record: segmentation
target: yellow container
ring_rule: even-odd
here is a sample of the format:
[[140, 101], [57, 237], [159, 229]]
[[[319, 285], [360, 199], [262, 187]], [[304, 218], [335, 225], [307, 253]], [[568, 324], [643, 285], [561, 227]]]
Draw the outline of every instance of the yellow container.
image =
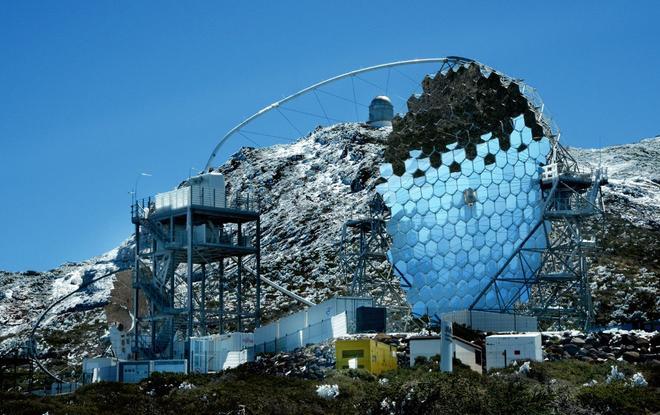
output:
[[397, 368], [397, 362], [396, 347], [370, 339], [357, 339], [353, 340], [336, 340], [336, 369], [342, 369], [355, 368], [364, 369], [375, 375]]

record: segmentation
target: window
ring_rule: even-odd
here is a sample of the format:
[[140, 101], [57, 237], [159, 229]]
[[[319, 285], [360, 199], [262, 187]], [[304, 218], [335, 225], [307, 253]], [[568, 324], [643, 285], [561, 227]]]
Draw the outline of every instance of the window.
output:
[[514, 355], [519, 355], [521, 354], [520, 350], [514, 350]]
[[481, 365], [482, 363], [482, 355], [481, 350], [475, 350], [475, 355], [474, 353], [475, 359], [475, 363]]
[[364, 351], [362, 350], [345, 350], [343, 351], [342, 352], [342, 358], [360, 358], [364, 357]]

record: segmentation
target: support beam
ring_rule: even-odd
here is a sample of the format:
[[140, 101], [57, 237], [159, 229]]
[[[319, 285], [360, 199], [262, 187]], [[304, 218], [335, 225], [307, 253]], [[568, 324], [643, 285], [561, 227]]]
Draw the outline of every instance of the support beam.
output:
[[[237, 279], [238, 277], [237, 286], [237, 324], [238, 332], [242, 332], [243, 328], [242, 323], [242, 303], [243, 299], [242, 274], [242, 270], [243, 266], [242, 261], [242, 257], [239, 256], [237, 262]], [[238, 245], [242, 245], [242, 227], [239, 222], [237, 231], [238, 241]]]
[[218, 269], [219, 277], [219, 333], [222, 334], [224, 333], [224, 316], [225, 312], [224, 303], [224, 286], [225, 282], [224, 277], [224, 259], [221, 259], [219, 263], [219, 271]]
[[256, 222], [256, 262], [256, 296], [255, 325], [257, 328], [260, 327], [261, 318], [261, 310], [260, 306], [261, 296], [261, 282], [260, 267], [261, 263], [260, 246], [261, 234], [260, 221], [259, 217]]
[[[192, 212], [192, 208], [188, 206], [186, 218], [187, 244], [187, 311], [188, 315], [187, 336], [189, 338], [193, 336], [193, 324], [194, 318], [193, 314], [194, 310], [193, 295], [193, 231]], [[190, 193], [190, 197], [192, 200], [192, 190]]]
[[134, 291], [133, 301], [134, 335], [134, 340], [133, 355], [134, 359], [138, 359], [139, 347], [139, 297], [140, 291], [139, 287], [140, 281], [140, 226], [139, 222], [135, 222], [135, 252], [134, 275], [135, 279], [133, 283]]

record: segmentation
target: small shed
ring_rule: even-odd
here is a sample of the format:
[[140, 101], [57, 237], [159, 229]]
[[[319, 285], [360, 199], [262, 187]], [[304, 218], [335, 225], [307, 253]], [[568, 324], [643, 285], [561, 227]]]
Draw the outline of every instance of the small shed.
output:
[[[482, 359], [483, 353], [482, 349], [479, 345], [475, 344], [456, 336], [453, 336], [454, 352], [454, 358], [459, 360], [462, 363], [468, 366], [473, 370], [479, 373], [483, 373], [482, 364]], [[441, 336], [416, 336], [409, 339], [410, 359], [410, 366], [414, 366], [417, 357], [424, 357], [428, 359], [440, 354], [441, 350]]]
[[82, 376], [83, 380], [83, 384], [86, 384], [103, 381], [117, 381], [117, 364], [118, 360], [115, 358], [87, 358], [83, 360], [83, 372]]
[[142, 380], [149, 377], [151, 370], [150, 371], [151, 366], [150, 361], [119, 361], [117, 366], [118, 370], [118, 378], [119, 382], [128, 383], [138, 383]]
[[388, 371], [393, 370], [397, 368], [397, 360], [396, 347], [367, 338], [366, 339], [340, 340], [336, 340], [336, 369], [342, 369], [355, 368], [364, 369], [373, 374], [379, 374]]
[[523, 360], [530, 361], [542, 361], [543, 357], [542, 350], [542, 340], [541, 333], [537, 332], [529, 333], [502, 334], [486, 336], [486, 369], [501, 368], [508, 366], [514, 361], [519, 361]]

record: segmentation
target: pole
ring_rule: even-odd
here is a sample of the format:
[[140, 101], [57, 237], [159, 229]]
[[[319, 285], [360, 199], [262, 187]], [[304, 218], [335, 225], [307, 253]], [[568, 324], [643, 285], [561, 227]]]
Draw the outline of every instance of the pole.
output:
[[200, 316], [201, 332], [204, 337], [207, 333], [206, 314], [206, 267], [203, 262], [201, 265], [202, 278], [201, 285], [201, 293]]
[[193, 307], [194, 309], [193, 300], [193, 232], [192, 209], [190, 204], [192, 201], [192, 185], [190, 188], [189, 206], [188, 206], [186, 219], [187, 241], [187, 302], [188, 314], [187, 341], [189, 341], [193, 334]]
[[260, 225], [260, 219], [258, 216], [256, 223], [256, 296], [255, 323], [255, 327], [260, 327], [260, 311], [261, 289], [260, 263], [261, 265], [260, 245], [261, 232]]
[[440, 364], [442, 372], [446, 372], [451, 373], [453, 370], [453, 360], [454, 346], [452, 336], [453, 336], [452, 329], [452, 324], [450, 321], [442, 320], [441, 323], [441, 360]]
[[[237, 278], [238, 276], [237, 285], [237, 320], [238, 332], [242, 332], [242, 268], [242, 256], [239, 255], [237, 259]], [[238, 236], [237, 244], [240, 246], [242, 243], [242, 227], [240, 223], [238, 225], [237, 238]]]
[[219, 333], [222, 334], [224, 333], [224, 273], [224, 258], [221, 258], [219, 264]]

